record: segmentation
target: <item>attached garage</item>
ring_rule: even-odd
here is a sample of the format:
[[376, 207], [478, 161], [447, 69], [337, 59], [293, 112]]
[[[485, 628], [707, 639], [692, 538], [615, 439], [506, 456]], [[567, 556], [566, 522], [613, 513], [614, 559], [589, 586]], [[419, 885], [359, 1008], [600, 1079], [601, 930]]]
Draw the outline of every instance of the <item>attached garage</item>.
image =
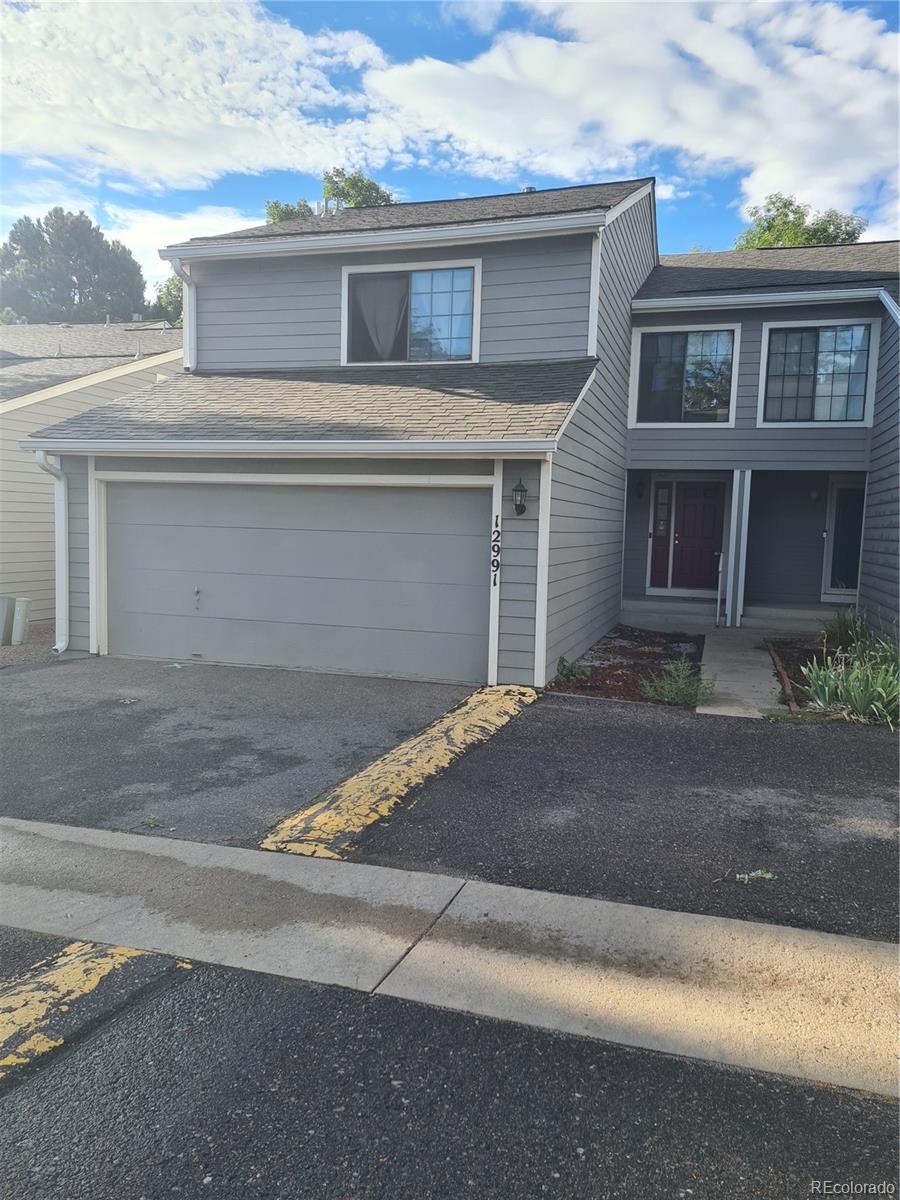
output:
[[109, 654], [164, 657], [478, 683], [488, 678], [491, 488], [111, 482], [106, 485], [107, 633]]

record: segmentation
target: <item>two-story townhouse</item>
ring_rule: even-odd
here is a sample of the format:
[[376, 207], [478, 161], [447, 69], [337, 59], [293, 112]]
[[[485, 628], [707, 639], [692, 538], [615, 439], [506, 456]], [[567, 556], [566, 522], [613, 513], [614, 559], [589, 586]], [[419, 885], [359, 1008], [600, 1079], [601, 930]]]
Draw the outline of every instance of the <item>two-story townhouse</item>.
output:
[[[652, 179], [478, 198], [353, 209], [188, 242], [162, 251], [185, 282], [185, 370], [180, 376], [52, 427], [23, 441], [55, 475], [59, 507], [57, 619], [70, 646], [94, 652], [477, 682], [545, 684], [560, 656], [575, 657], [619, 620], [622, 602], [714, 604], [720, 587], [722, 620], [740, 624], [745, 603], [808, 603], [807, 591], [777, 587], [799, 556], [784, 536], [805, 521], [813, 490], [842, 530], [857, 519], [860, 480], [869, 480], [866, 523], [889, 537], [890, 485], [872, 485], [874, 459], [891, 471], [890, 362], [896, 383], [896, 326], [885, 336], [883, 287], [897, 286], [889, 250], [840, 248], [877, 256], [875, 265], [813, 265], [822, 278], [800, 287], [803, 265], [774, 263], [768, 285], [744, 287], [691, 256], [658, 260]], [[883, 610], [897, 569], [885, 539], [862, 557], [873, 601]], [[824, 411], [825, 385], [787, 419], [783, 397], [806, 392], [812, 353], [816, 388], [830, 361], [829, 429], [815, 418]], [[846, 585], [847, 538], [840, 534], [829, 575]], [[782, 406], [776, 415], [772, 393], [757, 384], [780, 375]]]

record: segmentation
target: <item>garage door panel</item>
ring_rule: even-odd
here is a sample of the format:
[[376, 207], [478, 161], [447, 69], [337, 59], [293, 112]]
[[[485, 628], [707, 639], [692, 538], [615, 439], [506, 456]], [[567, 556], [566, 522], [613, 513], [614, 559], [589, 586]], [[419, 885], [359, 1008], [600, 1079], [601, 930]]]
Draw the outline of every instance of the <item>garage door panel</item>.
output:
[[[342, 626], [316, 626], [314, 640], [305, 634], [309, 627], [244, 619], [231, 621], [170, 615], [125, 615], [130, 656], [203, 660], [240, 665], [278, 666], [316, 670], [477, 683], [483, 679], [487, 654], [487, 638], [471, 635], [382, 630], [374, 637], [370, 631]], [[110, 616], [110, 649], [122, 631], [117, 623], [121, 616]]]
[[283, 485], [225, 485], [183, 484], [170, 486], [113, 483], [109, 485], [109, 523], [207, 526], [224, 528], [337, 530], [364, 533], [387, 531], [402, 533], [471, 532], [483, 516], [486, 491], [478, 489], [457, 489], [453, 491], [420, 488], [287, 486]]
[[111, 524], [108, 533], [109, 553], [121, 569], [150, 568], [161, 571], [215, 571], [227, 562], [234, 574], [270, 573], [336, 579], [370, 578], [433, 583], [484, 583], [485, 575], [484, 536], [437, 533], [429, 534], [426, 548], [415, 538], [397, 533], [356, 533], [212, 528], [150, 524], [137, 525]]
[[357, 488], [344, 486], [131, 484], [114, 483], [107, 490], [108, 646], [115, 653], [482, 683], [488, 672], [490, 492], [486, 489]]
[[386, 629], [470, 633], [480, 628], [486, 587], [454, 584], [431, 584], [366, 581], [364, 587], [349, 586], [336, 588], [334, 580], [282, 576], [168, 572], [143, 569], [119, 575], [115, 589], [110, 591], [110, 608], [124, 613], [197, 616], [230, 620], [252, 615], [253, 619], [285, 622], [296, 625], [343, 625], [379, 630]]

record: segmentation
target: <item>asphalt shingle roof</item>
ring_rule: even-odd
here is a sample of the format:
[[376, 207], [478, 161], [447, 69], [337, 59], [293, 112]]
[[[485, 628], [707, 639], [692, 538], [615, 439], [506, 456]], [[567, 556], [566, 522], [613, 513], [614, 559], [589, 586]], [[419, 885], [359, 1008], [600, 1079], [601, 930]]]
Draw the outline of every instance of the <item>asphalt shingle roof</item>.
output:
[[659, 265], [654, 269], [636, 295], [636, 299], [659, 299], [699, 294], [811, 290], [839, 287], [885, 287], [896, 295], [900, 265], [900, 242], [888, 241], [844, 245], [721, 251], [661, 256]]
[[141, 325], [53, 324], [0, 325], [0, 401], [15, 398], [125, 364], [133, 359], [138, 350], [146, 357], [180, 349], [183, 332], [179, 329], [161, 329], [159, 325], [150, 322]]
[[448, 200], [402, 203], [380, 206], [341, 209], [322, 216], [312, 216], [252, 227], [224, 234], [191, 239], [191, 244], [227, 242], [283, 236], [327, 234], [415, 228], [588, 211], [601, 211], [613, 207], [653, 180], [645, 178], [581, 186]]
[[595, 358], [551, 362], [387, 367], [348, 367], [287, 373], [191, 375], [182, 374], [66, 420], [31, 436], [41, 439], [86, 441], [307, 440], [545, 439], [554, 436], [587, 381], [596, 362]]

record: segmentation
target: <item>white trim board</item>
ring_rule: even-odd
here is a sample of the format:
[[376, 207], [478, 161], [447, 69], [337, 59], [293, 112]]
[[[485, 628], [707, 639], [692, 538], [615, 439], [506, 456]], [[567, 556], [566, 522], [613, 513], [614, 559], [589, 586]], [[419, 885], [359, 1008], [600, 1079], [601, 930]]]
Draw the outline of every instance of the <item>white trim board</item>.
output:
[[215, 484], [306, 486], [440, 488], [492, 488], [494, 475], [433, 475], [344, 474], [338, 473], [326, 474], [252, 473], [242, 472], [222, 473], [218, 472], [134, 471], [99, 470], [95, 468], [94, 478], [105, 482], [136, 483]]
[[493, 567], [493, 545], [491, 545], [489, 608], [488, 663], [487, 681], [489, 686], [494, 686], [498, 683], [499, 665], [500, 610], [502, 573], [502, 518], [504, 461], [498, 457], [494, 463], [494, 472], [492, 482], [491, 528], [489, 532], [489, 539], [492, 544], [495, 530], [499, 545], [497, 557], [499, 561], [495, 574]]
[[431, 458], [524, 457], [539, 458], [556, 449], [556, 439], [477, 439], [310, 441], [211, 440], [179, 441], [160, 439], [140, 441], [133, 439], [102, 440], [48, 439], [30, 437], [19, 440], [20, 448], [32, 450], [43, 449], [54, 453], [103, 455], [223, 457], [345, 458], [356, 457], [378, 458], [411, 457]]
[[4, 414], [30, 405], [76, 392], [84, 388], [112, 380], [171, 362], [183, 357], [182, 348], [157, 354], [150, 354], [136, 361], [130, 360], [125, 364], [78, 377], [72, 380], [0, 402], [0, 414]]
[[835, 303], [874, 300], [883, 302], [884, 289], [876, 287], [863, 288], [853, 288], [767, 293], [698, 294], [657, 298], [639, 298], [632, 300], [632, 312], [663, 312], [690, 309], [770, 307], [819, 303]]
[[587, 341], [587, 357], [596, 357], [598, 346], [598, 332], [600, 301], [600, 277], [603, 231], [599, 228], [592, 239], [591, 252], [591, 259]]
[[[756, 421], [756, 428], [779, 429], [809, 429], [845, 428], [850, 429], [871, 428], [873, 423], [880, 337], [881, 318], [876, 317], [861, 317], [848, 319], [779, 321], [763, 322], [761, 329], [761, 342]], [[823, 328], [850, 325], [870, 325], [870, 342], [863, 418], [859, 420], [827, 421], [810, 420], [806, 421], [766, 421], [764, 415], [770, 330], [781, 328]]]
[[[632, 329], [631, 354], [629, 380], [627, 429], [675, 429], [708, 430], [734, 428], [735, 424], [740, 362], [741, 322], [723, 322], [711, 324], [695, 324], [657, 327], [653, 326], [637, 327]], [[707, 332], [732, 330], [733, 343], [731, 386], [729, 401], [729, 418], [727, 422], [638, 422], [637, 417], [639, 383], [641, 338], [645, 334]]]
[[549, 568], [552, 478], [552, 457], [541, 461], [540, 472], [536, 575], [535, 621], [534, 662], [534, 687], [543, 688], [547, 681], [547, 629], [549, 598]]
[[[482, 303], [482, 258], [413, 262], [386, 262], [344, 265], [341, 269], [341, 315], [340, 366], [418, 367], [439, 366], [479, 362], [480, 356], [481, 313]], [[348, 360], [349, 319], [349, 276], [356, 274], [389, 273], [409, 273], [416, 271], [458, 269], [473, 268], [472, 355], [468, 360], [406, 360], [387, 363], [380, 361], [367, 363]]]

